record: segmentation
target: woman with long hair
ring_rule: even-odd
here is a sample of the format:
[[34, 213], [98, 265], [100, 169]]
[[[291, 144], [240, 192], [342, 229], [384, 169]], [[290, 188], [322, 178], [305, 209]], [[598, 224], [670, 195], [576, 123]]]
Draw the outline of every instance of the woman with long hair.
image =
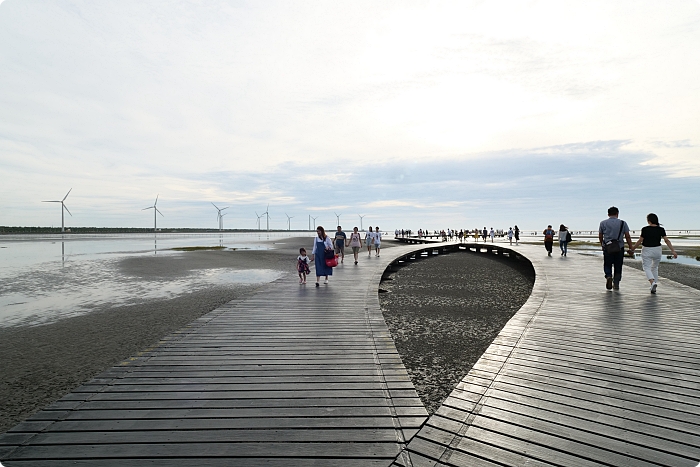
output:
[[564, 224], [560, 224], [558, 234], [558, 238], [561, 252], [561, 256], [567, 256], [567, 249], [568, 243], [567, 239], [568, 229]]
[[359, 252], [362, 245], [361, 240], [361, 236], [359, 232], [357, 227], [354, 227], [350, 239], [350, 246], [352, 249], [354, 257], [354, 264], [357, 265], [358, 261]]
[[333, 271], [332, 267], [327, 266], [325, 260], [325, 252], [329, 250], [334, 253], [332, 240], [326, 235], [325, 230], [322, 226], [317, 226], [317, 236], [314, 240], [314, 244], [311, 256], [311, 259], [315, 262], [316, 278], [316, 287], [319, 287], [320, 276], [325, 276], [324, 284], [328, 284], [328, 276], [332, 275]]
[[367, 248], [368, 252], [368, 257], [371, 256], [371, 251], [373, 246], [374, 240], [374, 235], [373, 228], [374, 227], [370, 226], [368, 232], [366, 232], [365, 239], [365, 244]]
[[658, 284], [658, 269], [662, 254], [661, 240], [662, 238], [671, 251], [674, 258], [678, 256], [675, 250], [667, 236], [665, 230], [659, 222], [658, 216], [653, 213], [649, 213], [646, 218], [648, 225], [642, 228], [640, 236], [638, 240], [630, 249], [630, 254], [633, 254], [635, 249], [641, 244], [643, 246], [641, 255], [643, 269], [650, 284], [650, 292], [655, 295]]

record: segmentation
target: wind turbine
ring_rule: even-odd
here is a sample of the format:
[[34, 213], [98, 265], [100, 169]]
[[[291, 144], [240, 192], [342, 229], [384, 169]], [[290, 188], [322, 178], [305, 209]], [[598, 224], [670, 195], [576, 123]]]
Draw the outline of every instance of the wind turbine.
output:
[[318, 216], [315, 217], [311, 216], [312, 220], [313, 218], [314, 224], [314, 231], [316, 228], [316, 220]]
[[64, 203], [65, 199], [67, 198], [69, 194], [72, 190], [72, 187], [67, 194], [66, 194], [62, 200], [41, 201], [46, 202], [61, 203], [62, 207], [62, 225], [61, 230], [62, 234], [65, 230], [64, 223], [64, 210], [68, 212], [71, 216], [72, 218], [72, 215]]
[[154, 209], [154, 232], [158, 231], [157, 230], [157, 218], [156, 213], [159, 214], [164, 217], [164, 216], [157, 208], [157, 203], [159, 195], [160, 194], [158, 194], [155, 200], [154, 205], [143, 209], [142, 210]]
[[295, 217], [293, 216], [289, 216], [285, 213], [286, 218], [287, 216], [288, 222], [288, 231], [292, 230], [291, 229], [291, 218]]
[[263, 214], [265, 217], [266, 215], [267, 223], [267, 231], [269, 231], [269, 222], [270, 218], [269, 213], [269, 205], [268, 203], [266, 210]]
[[334, 212], [334, 215], [335, 213], [337, 220], [337, 224], [335, 225], [340, 225], [340, 220], [339, 222], [340, 216], [343, 214], [338, 214]]
[[219, 230], [222, 231], [223, 229], [223, 218], [222, 211], [226, 209], [228, 209], [228, 207], [223, 208], [219, 208], [212, 202], [211, 204], [216, 208], [218, 212], [217, 215], [217, 220], [219, 224]]
[[257, 212], [255, 212], [257, 220], [257, 226], [259, 231], [260, 229], [260, 219], [264, 216], [262, 215], [258, 215]]
[[363, 230], [363, 223], [362, 225], [363, 219], [366, 215], [360, 215], [358, 214], [359, 218], [360, 216], [361, 225], [360, 230]]

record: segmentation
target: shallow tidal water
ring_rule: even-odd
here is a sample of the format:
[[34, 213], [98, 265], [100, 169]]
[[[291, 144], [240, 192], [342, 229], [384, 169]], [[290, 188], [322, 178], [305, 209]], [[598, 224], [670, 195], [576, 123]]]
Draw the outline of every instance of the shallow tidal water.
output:
[[0, 327], [44, 324], [68, 317], [86, 313], [98, 308], [144, 303], [154, 299], [167, 299], [208, 287], [224, 285], [268, 283], [282, 276], [280, 271], [271, 269], [241, 269], [225, 267], [203, 267], [196, 269], [184, 269], [165, 276], [161, 274], [134, 274], [122, 265], [129, 258], [161, 258], [165, 256], [181, 256], [184, 260], [189, 252], [175, 251], [171, 248], [200, 246], [258, 250], [274, 248], [276, 243], [282, 243], [294, 233], [274, 232], [275, 233], [155, 234], [88, 235], [21, 235], [0, 237]]

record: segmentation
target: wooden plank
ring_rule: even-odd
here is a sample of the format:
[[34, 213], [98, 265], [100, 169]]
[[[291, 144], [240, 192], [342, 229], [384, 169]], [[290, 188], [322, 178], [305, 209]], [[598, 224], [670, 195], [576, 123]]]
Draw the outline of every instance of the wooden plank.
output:
[[[88, 431], [80, 433], [80, 443], [93, 445], [102, 444], [137, 444], [145, 442], [159, 444], [172, 443], [228, 443], [251, 442], [278, 442], [282, 439], [286, 442], [362, 442], [393, 443], [397, 440], [394, 428], [355, 429], [343, 428], [334, 429], [320, 428], [318, 429], [253, 429], [179, 430], [168, 431], [164, 430], [148, 431]], [[35, 445], [73, 444], [76, 440], [73, 432], [47, 432], [38, 434], [31, 442]]]
[[[532, 246], [516, 248], [533, 259], [537, 277], [531, 298], [506, 326], [502, 337], [496, 338], [495, 354], [513, 345], [512, 350], [500, 364], [486, 353], [408, 445], [409, 451], [430, 457], [435, 448], [418, 443], [421, 438], [451, 446], [452, 451], [495, 460], [501, 465], [530, 465], [537, 462], [563, 466], [588, 465], [696, 465], [700, 454], [700, 344], [696, 339], [700, 324], [696, 318], [699, 294], [664, 283], [664, 297], [649, 297], [644, 276], [637, 271], [626, 271], [623, 291], [611, 293], [602, 288], [591, 290], [591, 284], [600, 284], [600, 259], [578, 256], [561, 260], [544, 257]], [[470, 465], [455, 460], [454, 466]]]

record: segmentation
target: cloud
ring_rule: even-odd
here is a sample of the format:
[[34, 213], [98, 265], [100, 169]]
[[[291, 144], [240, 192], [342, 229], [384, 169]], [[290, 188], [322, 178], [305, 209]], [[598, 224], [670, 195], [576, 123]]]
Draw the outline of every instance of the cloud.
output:
[[663, 196], [645, 200], [695, 212], [687, 194], [698, 194], [694, 184], [700, 174], [699, 140], [700, 76], [700, 13], [693, 3], [538, 2], [518, 3], [463, 2], [337, 3], [322, 8], [305, 2], [246, 3], [177, 1], [162, 3], [127, 1], [118, 4], [86, 2], [36, 4], [11, 0], [0, 4], [0, 172], [0, 224], [42, 224], [54, 214], [35, 200], [54, 198], [74, 186], [75, 222], [82, 225], [149, 225], [139, 211], [159, 192], [169, 225], [209, 225], [209, 200], [232, 204], [226, 225], [254, 226], [254, 212], [271, 203], [271, 208], [320, 213], [333, 209], [366, 211], [370, 219], [401, 224], [422, 220], [501, 223], [518, 216], [528, 216], [520, 225], [544, 221], [551, 207], [580, 217], [580, 223], [594, 223], [596, 206], [618, 196], [636, 204], [639, 183], [663, 187]]
[[651, 141], [651, 145], [656, 148], [686, 148], [697, 147], [697, 145], [692, 144], [688, 138], [684, 140], [674, 141]]

